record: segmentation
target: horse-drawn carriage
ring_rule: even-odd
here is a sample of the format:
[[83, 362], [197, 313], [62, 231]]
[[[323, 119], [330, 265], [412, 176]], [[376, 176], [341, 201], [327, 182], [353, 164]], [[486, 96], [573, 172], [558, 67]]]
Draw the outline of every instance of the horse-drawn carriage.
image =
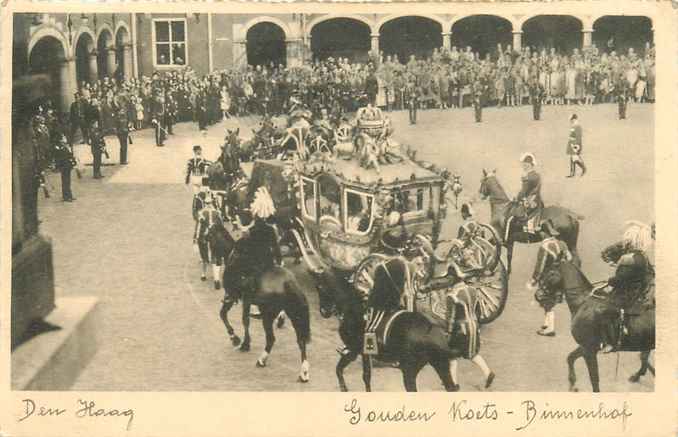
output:
[[[295, 227], [290, 230], [309, 269], [320, 278], [328, 271], [366, 296], [372, 288], [375, 268], [393, 257], [402, 257], [420, 266], [411, 278], [418, 305], [425, 304], [435, 313], [444, 317], [444, 291], [460, 281], [465, 281], [478, 290], [481, 323], [489, 323], [502, 313], [507, 297], [508, 289], [506, 272], [499, 259], [499, 240], [490, 226], [479, 224], [465, 246], [456, 240], [445, 241], [440, 239], [441, 226], [447, 210], [446, 194], [451, 186], [447, 173], [430, 164], [406, 158], [401, 161], [383, 166], [380, 172], [361, 166], [358, 160], [330, 160], [300, 161], [296, 163], [298, 214]], [[476, 262], [471, 267], [467, 261], [469, 252]], [[322, 316], [329, 317], [332, 313], [325, 308]]]

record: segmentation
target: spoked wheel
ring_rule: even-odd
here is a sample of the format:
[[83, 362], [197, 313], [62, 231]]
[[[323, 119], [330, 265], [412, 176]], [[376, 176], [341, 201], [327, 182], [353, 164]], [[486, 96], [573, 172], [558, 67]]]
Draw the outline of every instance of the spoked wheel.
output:
[[363, 296], [367, 297], [374, 284], [374, 276], [376, 267], [390, 258], [388, 256], [378, 253], [374, 253], [367, 256], [358, 266], [350, 278], [350, 282], [356, 290], [360, 292]]
[[492, 226], [480, 223], [477, 228], [472, 239], [473, 246], [478, 253], [478, 257], [482, 262], [485, 271], [494, 273], [500, 261], [501, 249], [502, 245], [500, 239]]
[[489, 271], [469, 282], [469, 286], [477, 290], [479, 302], [479, 321], [482, 325], [490, 323], [500, 316], [504, 309], [508, 298], [508, 276], [505, 268], [502, 262], [498, 260], [496, 269], [492, 272]]

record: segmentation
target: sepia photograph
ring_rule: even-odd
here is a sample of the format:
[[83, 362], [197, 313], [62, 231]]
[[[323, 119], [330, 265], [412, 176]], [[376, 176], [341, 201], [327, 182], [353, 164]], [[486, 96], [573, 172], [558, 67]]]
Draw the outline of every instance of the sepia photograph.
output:
[[[433, 11], [415, 7], [309, 12], [290, 4], [271, 13], [195, 12], [181, 3], [147, 12], [67, 8], [68, 12], [12, 12], [11, 35], [11, 105], [11, 391], [136, 392], [434, 392], [655, 392], [655, 247], [657, 219], [655, 101], [674, 97], [657, 94], [656, 9], [632, 0], [632, 12], [594, 7], [597, 2], [450, 2]], [[24, 401], [17, 410], [29, 417], [40, 405]]]

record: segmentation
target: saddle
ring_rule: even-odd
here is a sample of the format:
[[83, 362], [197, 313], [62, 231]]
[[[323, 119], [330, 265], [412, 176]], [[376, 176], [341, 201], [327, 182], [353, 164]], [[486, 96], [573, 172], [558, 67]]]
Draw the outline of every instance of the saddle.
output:
[[649, 310], [655, 308], [655, 285], [653, 280], [641, 289], [635, 291], [633, 296], [629, 299], [625, 296], [618, 296], [625, 291], [615, 289], [605, 292], [603, 287], [592, 290], [591, 296], [606, 301], [611, 308], [602, 311], [610, 315], [606, 323], [609, 323], [608, 332], [615, 332], [616, 343], [613, 350], [621, 350], [625, 338], [629, 335], [629, 322], [632, 318], [640, 316]]
[[505, 233], [505, 241], [508, 240], [511, 230], [517, 228], [530, 235], [535, 235], [541, 230], [541, 220], [544, 206], [535, 204], [526, 199], [519, 203], [515, 203], [508, 210]]
[[378, 355], [388, 351], [388, 338], [392, 324], [398, 318], [409, 311], [402, 309], [396, 311], [381, 312], [372, 310], [366, 315], [366, 325], [364, 337], [363, 353], [367, 355]]

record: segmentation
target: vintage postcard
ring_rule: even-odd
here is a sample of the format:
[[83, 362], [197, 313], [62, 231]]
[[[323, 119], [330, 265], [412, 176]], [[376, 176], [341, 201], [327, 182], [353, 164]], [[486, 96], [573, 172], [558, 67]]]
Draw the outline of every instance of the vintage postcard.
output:
[[449, 435], [675, 435], [678, 430], [676, 340], [676, 223], [678, 11], [672, 1], [474, 1], [445, 0], [436, 2], [143, 3], [9, 2], [1, 6], [2, 104], [1, 262], [2, 388], [1, 436], [68, 435]]

